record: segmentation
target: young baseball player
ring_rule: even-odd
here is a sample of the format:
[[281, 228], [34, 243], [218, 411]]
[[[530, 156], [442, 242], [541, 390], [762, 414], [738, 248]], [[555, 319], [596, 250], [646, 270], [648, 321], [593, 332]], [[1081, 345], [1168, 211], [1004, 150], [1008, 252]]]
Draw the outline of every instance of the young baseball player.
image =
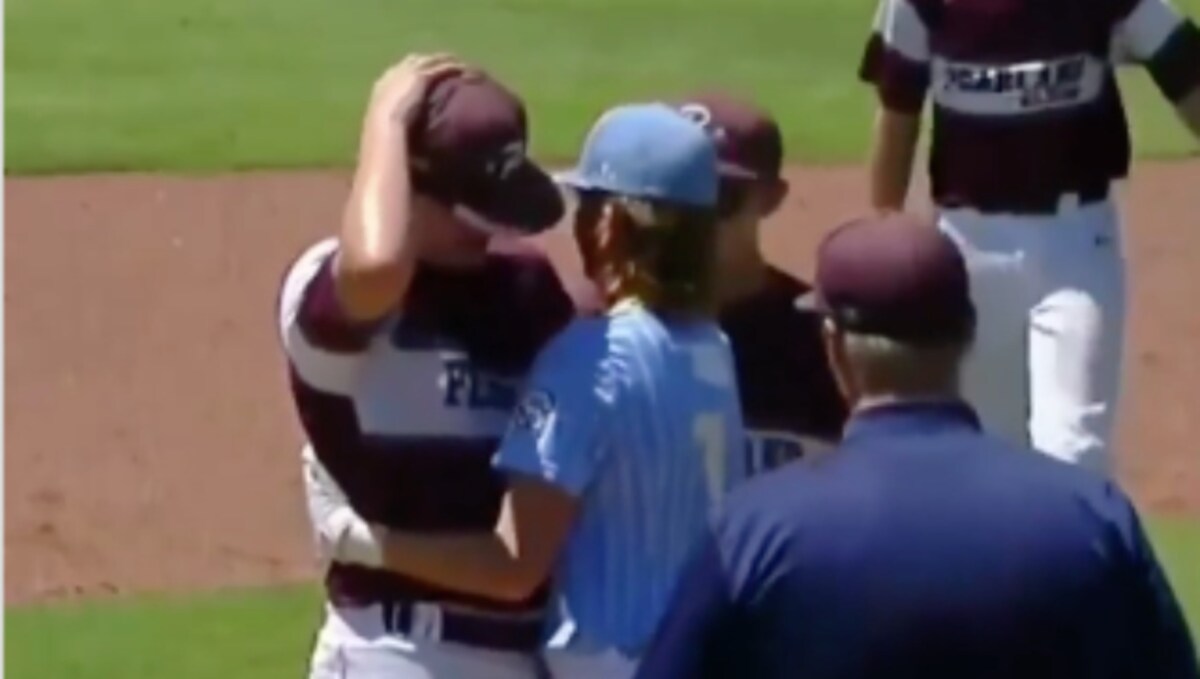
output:
[[[782, 176], [783, 142], [778, 124], [768, 112], [750, 102], [721, 92], [702, 92], [671, 104], [707, 131], [718, 150], [720, 180], [716, 291], [719, 307], [719, 324], [731, 342], [747, 434], [746, 465], [751, 474], [761, 472], [829, 447], [840, 435], [847, 412], [822, 352], [819, 315], [810, 310], [796, 310], [794, 301], [812, 291], [807, 283], [767, 263], [758, 244], [762, 221], [775, 212], [790, 190]], [[585, 314], [602, 307], [594, 286], [575, 290], [576, 303]]]
[[1113, 429], [1120, 391], [1126, 292], [1118, 212], [1111, 195], [1112, 183], [1127, 176], [1131, 144], [1114, 71], [1115, 60], [1141, 62], [1193, 132], [1200, 136], [1200, 30], [1163, 0], [882, 0], [860, 73], [878, 89], [879, 102], [871, 167], [873, 205], [885, 210], [904, 206], [924, 102], [931, 98], [933, 119], [929, 169], [931, 189], [943, 229], [961, 245], [971, 271], [973, 296], [980, 313], [979, 340], [964, 373], [965, 391], [991, 429], [1020, 444], [1028, 440], [1044, 453], [1103, 471], [1111, 470]]
[[376, 531], [375, 563], [455, 590], [515, 601], [525, 600], [553, 570], [555, 586], [545, 659], [555, 677], [629, 677], [659, 620], [691, 542], [703, 531], [709, 511], [743, 474], [741, 448], [744, 436], [730, 350], [713, 317], [713, 266], [718, 182], [714, 144], [700, 128], [663, 104], [620, 106], [603, 115], [589, 134], [578, 168], [562, 180], [578, 194], [574, 230], [603, 294], [605, 314], [578, 318], [540, 354], [494, 463], [509, 476], [509, 488], [494, 533], [438, 537], [397, 530]]
[[811, 293], [811, 285], [767, 263], [758, 244], [762, 221], [776, 211], [790, 189], [782, 175], [783, 143], [779, 125], [769, 113], [752, 103], [723, 93], [708, 92], [685, 98], [678, 109], [708, 131], [717, 148], [721, 181], [718, 236], [718, 291], [720, 325], [731, 342], [747, 433], [747, 465], [754, 474], [828, 447], [840, 437], [847, 412], [822, 351], [820, 315], [810, 310], [796, 310], [795, 300]]
[[279, 299], [278, 318], [295, 404], [310, 444], [305, 449], [305, 485], [311, 518], [326, 567], [327, 613], [314, 650], [309, 677], [319, 679], [506, 677], [524, 679], [534, 676], [533, 653], [541, 642], [545, 593], [536, 583], [517, 596], [495, 597], [448, 587], [430, 578], [407, 577], [336, 554], [364, 520], [420, 534], [490, 530], [499, 511], [505, 484], [489, 465], [536, 351], [571, 318], [572, 305], [545, 259], [496, 251], [493, 233], [538, 231], [554, 224], [564, 211], [558, 188], [525, 156], [526, 122], [521, 101], [495, 81], [444, 56], [413, 55], [396, 65], [377, 81], [363, 125], [359, 160], [339, 235], [308, 248], [288, 270]]

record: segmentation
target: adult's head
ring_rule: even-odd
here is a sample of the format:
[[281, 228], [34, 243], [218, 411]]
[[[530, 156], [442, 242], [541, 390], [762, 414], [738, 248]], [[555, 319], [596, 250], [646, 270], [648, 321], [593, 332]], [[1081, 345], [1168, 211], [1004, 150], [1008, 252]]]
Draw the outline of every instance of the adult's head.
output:
[[817, 252], [816, 303], [825, 316], [825, 349], [844, 395], [852, 405], [871, 400], [956, 396], [960, 363], [974, 339], [975, 317], [964, 260], [956, 245], [932, 224], [904, 213], [893, 214], [860, 218], [840, 226], [824, 239]]
[[615, 107], [603, 114], [590, 131], [576, 168], [560, 177], [560, 182], [574, 191], [578, 200], [574, 220], [575, 235], [589, 276], [598, 285], [608, 307], [631, 297], [660, 313], [703, 314], [712, 312], [718, 178], [715, 147], [709, 136], [675, 110], [663, 104], [634, 104]]
[[553, 226], [563, 215], [564, 207], [560, 193], [551, 178], [527, 156], [529, 136], [525, 106], [518, 96], [484, 72], [470, 68], [433, 83], [409, 123], [410, 172], [414, 191], [413, 219], [423, 221], [421, 253], [433, 261], [453, 257], [454, 253], [466, 250], [482, 251], [490, 236], [498, 234], [532, 235]]

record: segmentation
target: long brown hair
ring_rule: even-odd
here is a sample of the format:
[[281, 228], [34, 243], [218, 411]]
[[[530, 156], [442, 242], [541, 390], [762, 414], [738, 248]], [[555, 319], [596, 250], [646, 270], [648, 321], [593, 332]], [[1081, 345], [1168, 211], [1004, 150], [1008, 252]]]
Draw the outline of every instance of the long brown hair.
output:
[[600, 192], [588, 192], [581, 195], [576, 220], [576, 233], [589, 277], [598, 284], [609, 305], [632, 296], [657, 313], [704, 316], [715, 313], [715, 267], [717, 218], [715, 211], [659, 202], [633, 199]]

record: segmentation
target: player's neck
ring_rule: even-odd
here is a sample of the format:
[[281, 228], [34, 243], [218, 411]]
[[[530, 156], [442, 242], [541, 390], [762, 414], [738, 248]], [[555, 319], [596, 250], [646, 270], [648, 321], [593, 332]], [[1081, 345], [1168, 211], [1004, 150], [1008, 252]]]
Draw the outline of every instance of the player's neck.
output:
[[770, 267], [756, 248], [739, 256], [724, 259], [720, 262], [717, 291], [720, 305], [728, 304], [758, 292], [766, 285], [770, 275]]
[[895, 392], [864, 394], [858, 398], [854, 404], [853, 411], [858, 412], [888, 405], [953, 402], [962, 399], [951, 386], [944, 389], [935, 389], [907, 392]]

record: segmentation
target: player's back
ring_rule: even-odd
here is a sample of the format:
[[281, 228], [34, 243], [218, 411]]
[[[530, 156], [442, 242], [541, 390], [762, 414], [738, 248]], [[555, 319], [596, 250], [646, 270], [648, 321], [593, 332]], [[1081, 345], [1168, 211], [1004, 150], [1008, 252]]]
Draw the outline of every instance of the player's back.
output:
[[703, 531], [711, 508], [743, 474], [741, 450], [744, 433], [728, 341], [713, 321], [667, 321], [636, 305], [622, 305], [603, 318], [580, 319], [570, 331], [601, 338], [613, 367], [613, 405], [600, 448], [603, 462], [581, 500], [580, 517], [560, 578], [560, 588], [574, 617], [599, 634], [573, 640], [573, 645], [613, 647], [635, 656], [653, 632], [694, 539]]
[[746, 460], [752, 473], [769, 470], [787, 462], [829, 448], [840, 437], [846, 417], [846, 407], [826, 358], [821, 333], [823, 317], [815, 311], [797, 309], [797, 299], [812, 293], [810, 285], [772, 266], [762, 286], [753, 292], [722, 306], [719, 323], [731, 342], [747, 431]]

